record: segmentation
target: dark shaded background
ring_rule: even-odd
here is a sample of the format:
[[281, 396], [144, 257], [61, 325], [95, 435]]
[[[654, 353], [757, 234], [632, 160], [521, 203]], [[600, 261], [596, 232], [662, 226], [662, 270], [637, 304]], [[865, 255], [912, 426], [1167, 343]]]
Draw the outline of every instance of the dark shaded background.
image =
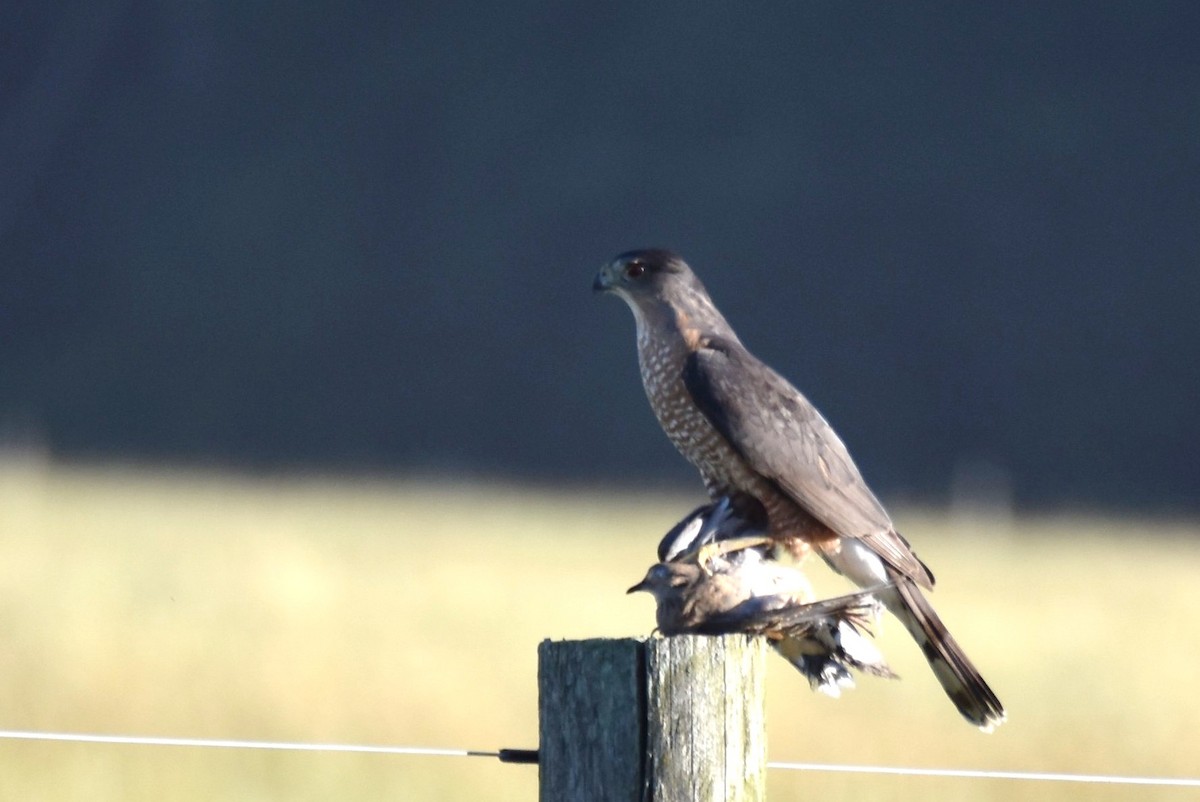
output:
[[619, 302], [590, 296], [592, 272], [614, 252], [654, 243], [683, 252], [751, 348], [791, 378], [827, 413], [882, 493], [943, 501], [957, 481], [1010, 490], [1020, 504], [1195, 509], [1200, 428], [1200, 6], [1194, 3], [800, 4], [788, 8], [679, 3], [558, 4], [120, 2], [95, 0], [11, 8], [0, 35], [0, 428], [4, 442], [69, 458], [140, 458], [266, 467], [369, 468], [549, 479], [696, 484], [654, 424], [637, 381], [631, 317]]

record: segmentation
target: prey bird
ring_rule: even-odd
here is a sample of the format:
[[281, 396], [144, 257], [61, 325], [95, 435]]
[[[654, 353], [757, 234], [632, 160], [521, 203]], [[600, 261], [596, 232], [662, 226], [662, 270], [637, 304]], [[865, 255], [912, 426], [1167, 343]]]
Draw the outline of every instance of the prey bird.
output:
[[644, 579], [627, 592], [646, 591], [655, 597], [657, 629], [664, 635], [741, 633], [766, 636], [773, 648], [802, 673], [813, 688], [834, 697], [855, 684], [850, 669], [877, 676], [896, 678], [866, 634], [880, 611], [878, 603], [868, 591], [811, 603], [812, 589], [801, 571], [768, 558], [770, 543], [761, 530], [737, 512], [727, 497], [694, 510], [665, 536], [659, 550], [660, 562], [650, 568]]
[[937, 615], [921, 590], [932, 590], [934, 579], [867, 485], [838, 435], [799, 390], [747, 350], [687, 264], [676, 254], [663, 250], [638, 250], [618, 255], [596, 274], [593, 289], [619, 296], [632, 310], [636, 324], [640, 372], [651, 407], [670, 441], [699, 471], [711, 499], [730, 496], [736, 505], [763, 517], [767, 536], [799, 558], [812, 551], [862, 589], [888, 586], [875, 595], [900, 620], [921, 649], [943, 689], [966, 720], [988, 732], [1006, 719], [1003, 705]]

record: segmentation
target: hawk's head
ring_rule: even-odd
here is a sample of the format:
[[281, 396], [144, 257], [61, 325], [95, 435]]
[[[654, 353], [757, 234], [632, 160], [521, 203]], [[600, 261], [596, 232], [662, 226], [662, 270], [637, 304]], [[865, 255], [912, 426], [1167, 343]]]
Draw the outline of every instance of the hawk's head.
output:
[[612, 292], [630, 303], [657, 298], [661, 299], [677, 285], [696, 281], [694, 274], [680, 256], [668, 250], [660, 249], [643, 249], [622, 253], [601, 268], [594, 280], [593, 289], [598, 292]]
[[640, 323], [655, 312], [669, 311], [674, 315], [681, 312], [698, 321], [723, 322], [701, 282], [682, 258], [669, 250], [657, 249], [646, 249], [623, 252], [599, 270], [593, 284], [594, 291], [615, 294], [628, 304]]

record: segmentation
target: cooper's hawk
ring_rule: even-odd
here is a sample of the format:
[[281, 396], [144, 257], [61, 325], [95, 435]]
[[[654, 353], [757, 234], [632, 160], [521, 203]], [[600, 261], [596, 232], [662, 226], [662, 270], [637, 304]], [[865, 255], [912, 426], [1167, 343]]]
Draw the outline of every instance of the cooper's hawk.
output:
[[659, 550], [660, 562], [651, 567], [643, 580], [628, 591], [648, 591], [656, 598], [658, 630], [665, 635], [684, 633], [713, 634], [740, 633], [765, 635], [775, 650], [807, 677], [812, 687], [836, 698], [842, 689], [855, 686], [850, 669], [884, 677], [895, 677], [864, 632], [878, 614], [878, 603], [868, 591], [811, 603], [811, 589], [805, 577], [795, 568], [767, 559], [764, 532], [738, 514], [727, 497], [690, 513], [665, 536]]
[[797, 389], [749, 352], [714, 305], [698, 278], [680, 257], [664, 249], [622, 253], [598, 272], [593, 289], [614, 293], [626, 302], [635, 316], [640, 370], [650, 405], [670, 440], [699, 471], [711, 498], [734, 496], [747, 516], [762, 516], [768, 535], [799, 557], [814, 549], [834, 569], [862, 588], [890, 586], [876, 595], [900, 619], [921, 648], [939, 682], [964, 717], [986, 731], [1005, 720], [1003, 706], [926, 600], [920, 588], [932, 589], [934, 577], [903, 538], [861, 476], [843, 443], [825, 420]]

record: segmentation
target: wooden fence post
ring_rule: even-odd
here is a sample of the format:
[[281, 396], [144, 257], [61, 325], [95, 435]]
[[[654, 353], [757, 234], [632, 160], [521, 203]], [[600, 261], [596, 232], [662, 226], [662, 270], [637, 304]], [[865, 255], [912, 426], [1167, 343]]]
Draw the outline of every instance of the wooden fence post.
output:
[[712, 637], [687, 635], [668, 638], [542, 642], [539, 647], [539, 799], [543, 802], [590, 802], [595, 799], [628, 802], [762, 802], [765, 798], [766, 746], [764, 708], [765, 648], [761, 640], [739, 635]]

